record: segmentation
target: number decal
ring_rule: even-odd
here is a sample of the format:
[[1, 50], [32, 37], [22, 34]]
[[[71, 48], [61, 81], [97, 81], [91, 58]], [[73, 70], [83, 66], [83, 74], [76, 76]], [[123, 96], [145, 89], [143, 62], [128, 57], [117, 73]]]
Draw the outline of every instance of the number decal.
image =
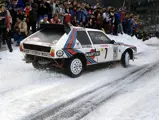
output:
[[105, 56], [105, 60], [107, 58], [107, 54], [108, 50], [109, 49], [105, 48], [106, 51]]

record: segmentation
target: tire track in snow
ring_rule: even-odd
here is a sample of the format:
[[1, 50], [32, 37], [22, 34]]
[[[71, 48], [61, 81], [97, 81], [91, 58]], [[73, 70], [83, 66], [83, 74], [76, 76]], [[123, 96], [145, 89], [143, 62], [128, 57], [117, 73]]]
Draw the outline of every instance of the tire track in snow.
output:
[[121, 78], [113, 81], [90, 91], [83, 94], [73, 99], [67, 101], [61, 104], [57, 104], [59, 103], [53, 105], [48, 108], [45, 108], [45, 110], [41, 110], [40, 112], [25, 118], [25, 120], [27, 119], [32, 120], [64, 120], [62, 119], [73, 120], [80, 119], [95, 109], [101, 104], [111, 98], [118, 94], [119, 91], [125, 87], [123, 86], [130, 84], [135, 81], [137, 80], [148, 72], [152, 71], [159, 63], [159, 62], [157, 62], [152, 65], [145, 65], [135, 70]]

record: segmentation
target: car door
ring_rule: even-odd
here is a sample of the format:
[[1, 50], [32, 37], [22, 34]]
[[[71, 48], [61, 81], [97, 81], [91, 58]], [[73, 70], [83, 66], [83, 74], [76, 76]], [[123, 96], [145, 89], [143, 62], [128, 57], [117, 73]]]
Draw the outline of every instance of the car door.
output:
[[84, 53], [86, 56], [87, 61], [87, 65], [90, 65], [97, 64], [98, 59], [96, 55], [95, 57], [92, 53], [95, 53], [92, 51], [95, 51], [95, 49], [92, 42], [88, 36], [88, 35], [85, 30], [79, 29], [77, 33], [77, 39], [80, 43], [82, 47], [83, 48], [79, 50]]
[[92, 41], [94, 46], [97, 53], [99, 53], [98, 58], [98, 62], [100, 63], [112, 61], [116, 60], [118, 56], [118, 46], [112, 43], [111, 41], [103, 32], [99, 31], [88, 31], [88, 33]]

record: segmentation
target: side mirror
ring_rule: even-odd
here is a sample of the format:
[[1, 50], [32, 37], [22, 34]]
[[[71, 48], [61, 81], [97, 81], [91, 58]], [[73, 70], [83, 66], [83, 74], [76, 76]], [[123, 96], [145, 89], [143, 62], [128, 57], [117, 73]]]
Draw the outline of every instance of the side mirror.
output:
[[112, 41], [109, 43], [114, 44], [116, 43], [115, 40], [110, 40]]

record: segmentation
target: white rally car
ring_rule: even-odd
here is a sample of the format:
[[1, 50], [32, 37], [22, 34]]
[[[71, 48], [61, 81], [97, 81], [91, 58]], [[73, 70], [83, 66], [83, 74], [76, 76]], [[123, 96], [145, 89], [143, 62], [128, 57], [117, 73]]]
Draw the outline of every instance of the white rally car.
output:
[[80, 76], [83, 71], [87, 66], [92, 65], [114, 61], [121, 61], [121, 62], [124, 67], [128, 67], [129, 65], [129, 59], [134, 60], [134, 52], [136, 52], [136, 47], [134, 46], [126, 45], [122, 43], [117, 43], [113, 40], [110, 40], [104, 32], [100, 30], [94, 29], [90, 29], [86, 28], [61, 25], [52, 25], [45, 24], [41, 25], [41, 30], [23, 40], [20, 45], [20, 50], [24, 53], [25, 57], [26, 58], [24, 60], [28, 63], [32, 63], [33, 66], [38, 69], [51, 68], [53, 67], [64, 68], [65, 72], [71, 77], [76, 77]]

